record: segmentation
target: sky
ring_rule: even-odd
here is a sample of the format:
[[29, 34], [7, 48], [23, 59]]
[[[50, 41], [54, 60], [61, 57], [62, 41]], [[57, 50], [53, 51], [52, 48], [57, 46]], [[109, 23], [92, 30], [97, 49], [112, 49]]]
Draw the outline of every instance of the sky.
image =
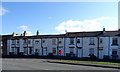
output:
[[58, 34], [65, 33], [65, 31], [70, 32], [90, 31], [99, 31], [103, 30], [103, 26], [104, 28], [105, 26], [106, 30], [117, 30], [118, 28], [118, 3], [116, 2], [3, 2], [1, 6], [0, 4], [0, 17], [2, 17], [2, 34], [10, 34], [14, 32], [14, 33], [18, 33], [20, 34], [24, 32], [22, 31], [28, 31], [26, 32], [30, 35], [35, 35], [37, 30], [39, 30], [40, 34]]

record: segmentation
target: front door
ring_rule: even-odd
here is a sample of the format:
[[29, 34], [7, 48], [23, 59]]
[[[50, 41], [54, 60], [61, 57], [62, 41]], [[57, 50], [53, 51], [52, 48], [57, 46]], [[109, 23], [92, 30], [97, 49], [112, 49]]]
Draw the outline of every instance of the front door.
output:
[[17, 55], [19, 55], [19, 46], [17, 49]]
[[78, 55], [76, 56], [81, 57], [82, 57], [82, 48], [78, 48]]
[[29, 47], [29, 55], [32, 55], [33, 49], [32, 47]]
[[99, 50], [99, 59], [103, 59], [103, 50]]
[[43, 50], [43, 56], [46, 56], [47, 54], [47, 47], [44, 47]]
[[53, 55], [56, 55], [57, 52], [56, 48], [52, 48], [52, 51]]
[[15, 55], [18, 55], [19, 53], [19, 47], [16, 47], [15, 50]]

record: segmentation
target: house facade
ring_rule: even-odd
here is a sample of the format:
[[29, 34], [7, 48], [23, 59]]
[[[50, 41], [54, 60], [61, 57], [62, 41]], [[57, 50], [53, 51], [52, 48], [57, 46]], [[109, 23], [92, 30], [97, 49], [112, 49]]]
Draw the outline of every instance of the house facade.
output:
[[[82, 32], [67, 32], [66, 34], [52, 35], [38, 35], [38, 31], [36, 36], [18, 36], [12, 37], [7, 40], [7, 55], [12, 55], [10, 54], [19, 55], [30, 55], [47, 56], [47, 55], [62, 56], [78, 57], [80, 58], [85, 57], [89, 57], [94, 56], [100, 59], [102, 59], [106, 57], [109, 57], [111, 59], [120, 59], [120, 40], [119, 31], [105, 31], [105, 29], [102, 30], [104, 31], [100, 31]], [[59, 51], [62, 51], [62, 54], [59, 54]]]

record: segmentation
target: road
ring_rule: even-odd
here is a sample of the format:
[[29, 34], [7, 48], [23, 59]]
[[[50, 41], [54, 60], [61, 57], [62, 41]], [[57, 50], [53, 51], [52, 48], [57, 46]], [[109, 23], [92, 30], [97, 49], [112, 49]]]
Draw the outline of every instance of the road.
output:
[[10, 59], [4, 58], [6, 59], [2, 59], [2, 70], [116, 70], [118, 69], [110, 68], [96, 67], [89, 66], [75, 65], [63, 64], [55, 63], [51, 63], [45, 62], [45, 59], [16, 59], [18, 58], [14, 59]]

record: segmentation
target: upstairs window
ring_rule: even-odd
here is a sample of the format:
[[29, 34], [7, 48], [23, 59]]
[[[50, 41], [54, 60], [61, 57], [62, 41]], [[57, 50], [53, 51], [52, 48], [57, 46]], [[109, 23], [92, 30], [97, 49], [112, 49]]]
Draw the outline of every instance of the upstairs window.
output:
[[38, 44], [39, 42], [39, 40], [37, 40], [36, 39], [35, 44]]
[[27, 39], [24, 39], [24, 44], [27, 44]]
[[99, 41], [101, 45], [103, 42], [102, 38], [101, 37]]
[[17, 44], [19, 44], [19, 40], [17, 40]]
[[59, 44], [63, 43], [61, 42], [63, 41], [58, 41]]
[[57, 40], [56, 39], [52, 39], [52, 45], [56, 45], [57, 44]]
[[12, 40], [12, 44], [14, 45], [15, 44], [15, 40]]
[[42, 43], [45, 43], [45, 40], [42, 40]]
[[70, 45], [74, 45], [74, 38], [70, 38]]
[[112, 45], [118, 45], [118, 39], [117, 38], [113, 38], [112, 41]]
[[89, 43], [89, 45], [95, 45], [94, 40], [94, 38], [90, 38]]
[[3, 42], [1, 40], [1, 46], [3, 46]]
[[28, 44], [31, 44], [31, 40], [28, 40]]
[[80, 43], [80, 39], [77, 39], [77, 43]]

